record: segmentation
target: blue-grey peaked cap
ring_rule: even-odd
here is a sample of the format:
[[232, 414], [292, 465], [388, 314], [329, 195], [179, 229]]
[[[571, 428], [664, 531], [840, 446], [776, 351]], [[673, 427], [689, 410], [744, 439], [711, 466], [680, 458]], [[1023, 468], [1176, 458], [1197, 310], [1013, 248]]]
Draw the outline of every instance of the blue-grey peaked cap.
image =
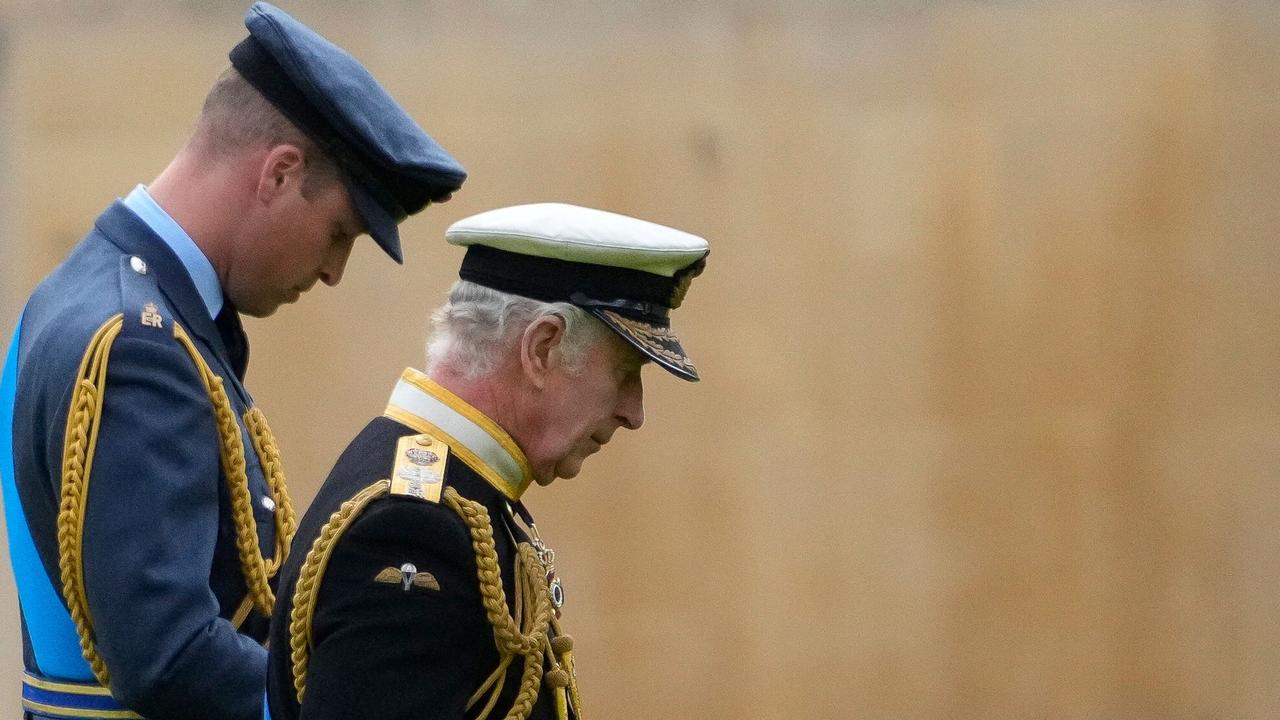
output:
[[398, 263], [403, 262], [397, 225], [402, 219], [423, 209], [431, 201], [441, 201], [460, 188], [467, 175], [465, 169], [423, 130], [354, 57], [268, 2], [257, 2], [247, 11], [245, 23], [250, 35], [230, 52], [231, 65], [288, 118], [339, 163], [354, 205], [372, 238]]

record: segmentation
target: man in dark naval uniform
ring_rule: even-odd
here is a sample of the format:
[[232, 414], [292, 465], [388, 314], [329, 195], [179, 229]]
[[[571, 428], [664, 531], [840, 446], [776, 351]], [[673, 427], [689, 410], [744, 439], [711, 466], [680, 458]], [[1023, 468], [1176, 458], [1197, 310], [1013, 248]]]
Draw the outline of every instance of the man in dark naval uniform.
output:
[[494, 210], [457, 222], [446, 233], [451, 243], [469, 247], [447, 303], [435, 312], [426, 373], [408, 368], [395, 386], [384, 414], [367, 425], [343, 453], [303, 520], [284, 570], [270, 634], [269, 709], [274, 720], [345, 718], [582, 718], [582, 708], [573, 667], [572, 641], [559, 627], [563, 592], [554, 570], [554, 555], [541, 539], [522, 498], [529, 485], [577, 475], [585, 458], [605, 445], [619, 428], [639, 429], [644, 419], [640, 370], [648, 360], [689, 381], [699, 376], [669, 326], [669, 317], [706, 261], [707, 241], [684, 232], [612, 213], [561, 204], [536, 204]]
[[260, 2], [246, 14], [249, 37], [230, 52], [231, 67], [212, 88], [190, 141], [149, 187], [139, 186], [100, 215], [90, 233], [32, 294], [20, 318], [0, 382], [0, 463], [10, 550], [19, 589], [24, 645], [23, 705], [28, 718], [208, 718], [248, 720], [262, 716], [267, 657], [264, 646], [276, 575], [296, 526], [271, 431], [243, 385], [248, 350], [238, 313], [264, 318], [317, 282], [338, 284], [355, 238], [365, 232], [399, 262], [398, 221], [457, 190], [466, 174], [395, 102], [355, 59], [279, 10]]

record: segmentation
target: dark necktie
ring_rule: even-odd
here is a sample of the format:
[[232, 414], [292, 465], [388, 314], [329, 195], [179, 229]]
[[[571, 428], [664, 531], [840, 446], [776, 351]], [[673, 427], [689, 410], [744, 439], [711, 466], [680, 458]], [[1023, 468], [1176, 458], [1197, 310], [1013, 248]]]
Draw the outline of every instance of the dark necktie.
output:
[[224, 302], [223, 307], [215, 319], [215, 324], [228, 354], [231, 365], [238, 378], [243, 381], [247, 368], [249, 349], [248, 343], [237, 310], [228, 302]]

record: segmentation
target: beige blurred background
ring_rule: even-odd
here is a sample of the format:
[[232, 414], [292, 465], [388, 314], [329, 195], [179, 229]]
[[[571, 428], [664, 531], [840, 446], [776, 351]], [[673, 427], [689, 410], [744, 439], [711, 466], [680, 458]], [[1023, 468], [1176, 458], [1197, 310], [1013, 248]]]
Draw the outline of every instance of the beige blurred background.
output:
[[[405, 223], [406, 267], [398, 268], [363, 240], [343, 282], [250, 327], [254, 351], [248, 382], [279, 435], [296, 501], [305, 507], [343, 444], [381, 408], [401, 368], [420, 364], [426, 316], [455, 276], [460, 253], [441, 239], [452, 220], [500, 205], [556, 199], [632, 214], [708, 236], [714, 254], [676, 321], [706, 380], [693, 386], [647, 370], [648, 423], [590, 462], [584, 474], [528, 496], [565, 579], [589, 718], [980, 718], [1261, 720], [1280, 717], [1280, 250], [1280, 6], [1272, 2], [588, 2], [567, 0], [312, 2], [280, 4], [354, 53], [472, 173], [456, 200]], [[155, 176], [183, 141], [206, 90], [241, 36], [245, 2], [9, 1], [0, 12], [0, 330], [7, 339], [26, 296], [113, 199]], [[0, 715], [16, 718], [20, 651], [11, 574], [0, 573]]]

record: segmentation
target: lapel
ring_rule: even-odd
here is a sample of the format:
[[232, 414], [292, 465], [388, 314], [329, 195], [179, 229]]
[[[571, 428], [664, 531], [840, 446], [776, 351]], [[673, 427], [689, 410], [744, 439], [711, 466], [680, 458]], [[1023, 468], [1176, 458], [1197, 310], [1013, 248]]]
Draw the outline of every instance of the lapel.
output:
[[[234, 374], [236, 370], [226, 344], [187, 272], [185, 267], [164, 241], [120, 201], [116, 201], [99, 216], [95, 224], [98, 231], [125, 254], [139, 257], [147, 264], [148, 272], [154, 276], [160, 289], [170, 304], [170, 308], [189, 334], [200, 339], [211, 349], [221, 364]], [[241, 333], [237, 317], [234, 328]]]

